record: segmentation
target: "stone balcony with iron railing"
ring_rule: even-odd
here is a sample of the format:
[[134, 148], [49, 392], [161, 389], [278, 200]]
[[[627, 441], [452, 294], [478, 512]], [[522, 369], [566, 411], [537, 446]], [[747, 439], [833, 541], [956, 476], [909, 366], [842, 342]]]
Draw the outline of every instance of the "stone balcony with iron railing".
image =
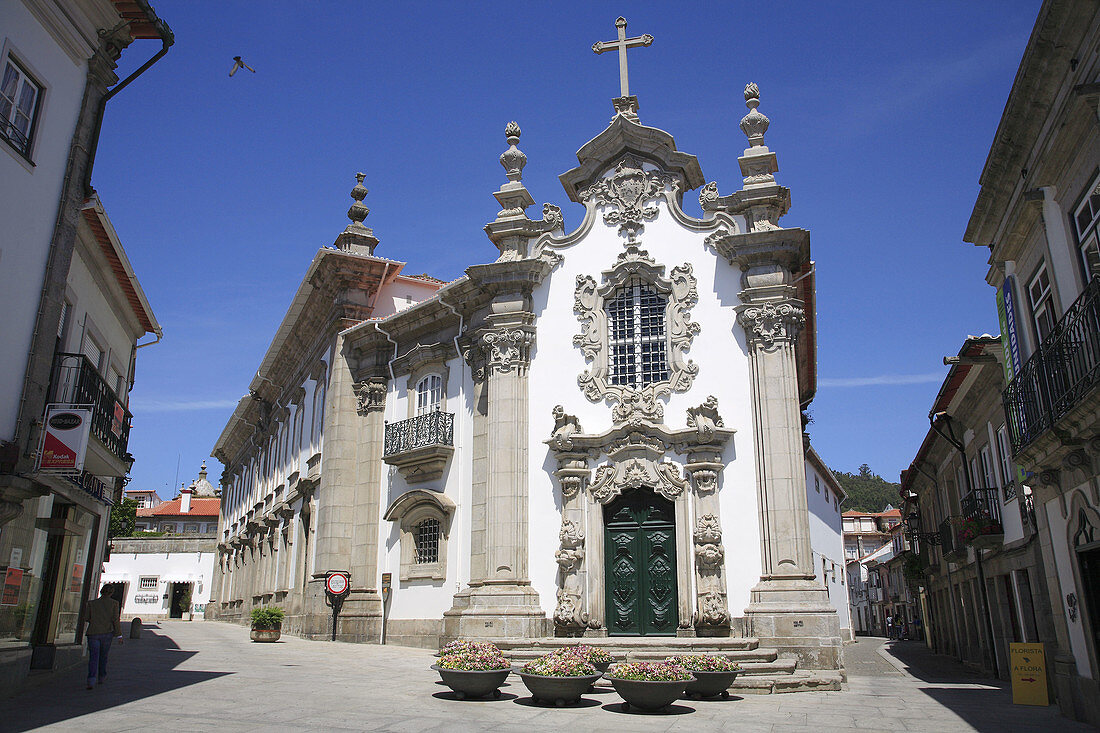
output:
[[438, 411], [432, 411], [406, 420], [386, 424], [383, 457], [387, 464], [397, 467], [409, 484], [441, 479], [447, 463], [454, 450], [454, 414]]
[[[1049, 442], [1039, 440], [1059, 428], [1072, 427], [1075, 434], [1097, 421], [1100, 410], [1100, 320], [1100, 277], [1094, 277], [1079, 297], [1067, 310], [1003, 392], [1002, 397], [1014, 454], [1018, 462], [1027, 463], [1045, 450], [1037, 444]], [[1059, 441], [1055, 435], [1052, 445]]]
[[986, 549], [999, 546], [1003, 541], [1003, 527], [1001, 510], [1000, 491], [995, 488], [977, 488], [961, 499], [962, 519], [956, 528], [956, 537], [960, 545], [970, 545], [979, 549]]
[[81, 354], [58, 353], [55, 357], [51, 378], [48, 402], [89, 408], [92, 412], [90, 434], [105, 450], [110, 457], [102, 456], [105, 460], [96, 461], [96, 451], [89, 449], [90, 465], [85, 466], [96, 474], [103, 476], [124, 476], [128, 470], [132, 458], [127, 451], [132, 416], [114, 390], [100, 374], [88, 358]]

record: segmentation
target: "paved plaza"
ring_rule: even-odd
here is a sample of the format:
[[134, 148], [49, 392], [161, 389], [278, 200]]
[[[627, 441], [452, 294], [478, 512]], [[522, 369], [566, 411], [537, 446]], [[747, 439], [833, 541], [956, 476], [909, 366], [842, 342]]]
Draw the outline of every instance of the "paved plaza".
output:
[[318, 642], [285, 637], [279, 644], [250, 644], [246, 628], [213, 622], [165, 622], [146, 628], [142, 638], [111, 649], [111, 675], [106, 685], [86, 692], [81, 669], [45, 680], [12, 699], [1, 701], [0, 731], [51, 730], [108, 731], [146, 730], [215, 731], [383, 730], [388, 731], [538, 730], [709, 731], [809, 731], [819, 733], [856, 729], [890, 731], [1058, 731], [1062, 733], [1095, 729], [1059, 717], [1056, 708], [1013, 707], [1006, 687], [968, 674], [949, 660], [929, 654], [916, 642], [889, 642], [886, 654], [883, 639], [863, 639], [845, 648], [849, 680], [846, 691], [735, 697], [728, 701], [680, 701], [669, 714], [622, 713], [619, 698], [610, 688], [587, 695], [580, 706], [562, 709], [534, 704], [520, 680], [513, 678], [499, 700], [457, 702], [429, 668], [433, 660], [431, 651], [401, 647]]

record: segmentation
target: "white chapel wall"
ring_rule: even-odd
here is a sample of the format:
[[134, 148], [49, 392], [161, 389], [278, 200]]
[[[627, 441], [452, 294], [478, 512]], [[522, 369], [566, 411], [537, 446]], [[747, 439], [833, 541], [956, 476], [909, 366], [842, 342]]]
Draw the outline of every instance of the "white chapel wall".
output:
[[[838, 612], [841, 630], [851, 629], [848, 590], [846, 583], [846, 562], [844, 552], [841, 515], [838, 499], [823, 476], [817, 471], [810, 461], [806, 461], [806, 489], [811, 545], [817, 579], [828, 589], [830, 602]], [[825, 572], [823, 577], [823, 559], [825, 563]]]

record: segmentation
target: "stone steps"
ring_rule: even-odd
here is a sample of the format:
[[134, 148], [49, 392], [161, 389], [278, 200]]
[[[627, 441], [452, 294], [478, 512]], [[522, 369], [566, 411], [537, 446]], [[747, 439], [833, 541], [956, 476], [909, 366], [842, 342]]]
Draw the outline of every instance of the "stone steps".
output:
[[840, 691], [845, 678], [841, 670], [818, 671], [814, 670], [797, 670], [789, 673], [752, 675], [747, 677], [740, 675], [728, 689], [733, 694], [775, 694], [816, 691]]
[[755, 650], [760, 646], [756, 638], [728, 637], [702, 638], [676, 637], [618, 637], [580, 638], [551, 637], [534, 639], [486, 639], [505, 651], [537, 651], [541, 655], [559, 648], [583, 644], [606, 649], [612, 654], [626, 656], [632, 653], [674, 654], [704, 653], [721, 654]]

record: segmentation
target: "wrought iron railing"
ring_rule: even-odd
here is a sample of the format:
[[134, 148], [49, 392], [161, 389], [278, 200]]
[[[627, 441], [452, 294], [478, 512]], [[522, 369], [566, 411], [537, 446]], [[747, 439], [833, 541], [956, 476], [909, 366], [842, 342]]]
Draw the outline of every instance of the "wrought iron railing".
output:
[[968, 520], [987, 520], [1000, 524], [1002, 520], [1000, 503], [997, 488], [976, 488], [960, 501], [963, 517]]
[[1100, 277], [1094, 277], [1076, 301], [1072, 304], [1004, 391], [1002, 397], [1008, 423], [1013, 452], [1017, 453], [1036, 439], [1072, 409], [1100, 380]]
[[29, 138], [18, 129], [15, 124], [8, 120], [0, 118], [0, 136], [3, 137], [24, 156], [29, 156]]
[[50, 392], [50, 402], [78, 405], [90, 405], [92, 409], [91, 434], [106, 446], [110, 452], [121, 460], [128, 460], [127, 448], [132, 416], [119, 399], [115, 392], [83, 354], [60, 353], [55, 356]]
[[454, 414], [438, 411], [434, 411], [402, 421], [385, 424], [384, 455], [389, 456], [406, 452], [419, 448], [435, 445], [453, 446]]

